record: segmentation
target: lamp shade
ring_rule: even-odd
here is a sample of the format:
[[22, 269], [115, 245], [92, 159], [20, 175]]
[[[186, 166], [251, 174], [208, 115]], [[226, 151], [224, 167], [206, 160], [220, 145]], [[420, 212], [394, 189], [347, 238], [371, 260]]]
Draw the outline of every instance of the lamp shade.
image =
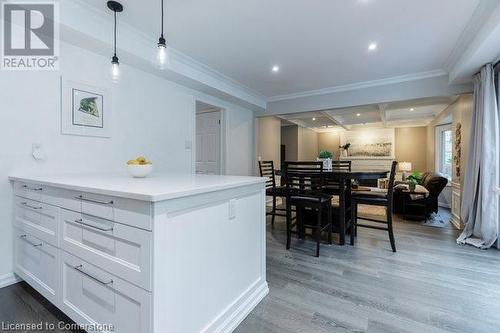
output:
[[412, 163], [410, 162], [400, 162], [399, 165], [399, 170], [401, 171], [408, 172], [412, 171]]

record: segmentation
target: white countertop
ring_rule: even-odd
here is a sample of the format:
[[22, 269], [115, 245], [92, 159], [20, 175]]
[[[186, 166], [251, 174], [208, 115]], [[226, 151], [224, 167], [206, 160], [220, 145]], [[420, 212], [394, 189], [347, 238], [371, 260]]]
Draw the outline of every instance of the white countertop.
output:
[[201, 175], [181, 174], [154, 174], [145, 178], [133, 178], [127, 175], [109, 174], [58, 174], [56, 175], [13, 175], [8, 178], [12, 181], [21, 181], [85, 192], [122, 197], [126, 198], [153, 202], [172, 199], [237, 187], [254, 184], [264, 183], [266, 179], [258, 177], [230, 176]]

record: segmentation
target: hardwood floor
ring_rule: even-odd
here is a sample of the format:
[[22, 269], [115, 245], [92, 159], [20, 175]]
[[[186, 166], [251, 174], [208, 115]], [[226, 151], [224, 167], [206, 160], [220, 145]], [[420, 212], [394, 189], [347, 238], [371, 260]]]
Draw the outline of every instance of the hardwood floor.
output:
[[397, 219], [395, 226], [397, 253], [392, 253], [387, 232], [365, 229], [358, 229], [358, 238], [355, 246], [322, 245], [320, 259], [313, 256], [314, 242], [293, 240], [291, 251], [285, 251], [284, 219], [278, 219], [273, 230], [268, 225], [267, 244], [267, 276], [270, 287], [270, 293], [235, 331], [240, 333], [277, 332], [368, 332], [372, 333], [437, 332], [460, 332], [475, 333], [500, 331], [500, 252], [494, 248], [486, 251], [467, 246], [456, 246], [455, 239], [458, 233], [451, 228], [436, 228], [423, 226], [416, 222], [407, 222]]
[[[456, 231], [450, 228], [436, 228], [423, 226], [417, 223], [397, 220], [395, 229], [398, 252], [392, 253], [386, 232], [359, 228], [356, 246], [322, 245], [320, 258], [313, 257], [315, 242], [292, 240], [292, 250], [285, 251], [284, 220], [278, 217], [274, 230], [268, 225], [267, 242], [267, 276], [270, 287], [270, 293], [235, 331], [239, 333], [282, 332], [318, 333], [333, 332], [404, 333], [409, 332], [460, 332], [475, 333], [500, 331], [500, 252], [494, 249], [485, 251], [455, 244]], [[71, 324], [71, 321], [24, 282], [0, 289], [0, 322], [48, 322], [57, 324], [60, 320]]]
[[[84, 333], [84, 331], [76, 330], [69, 330], [65, 329], [64, 324], [73, 324], [75, 323], [55, 307], [47, 300], [27, 284], [24, 281], [16, 284], [0, 289], [0, 326], [0, 332], [51, 332], [60, 333], [64, 332], [69, 333]], [[43, 330], [34, 329], [29, 331], [21, 330], [5, 330], [3, 325], [14, 324], [16, 323], [29, 324], [37, 324], [42, 323]], [[55, 326], [53, 330], [50, 326], [45, 326], [46, 324]], [[63, 326], [58, 326], [60, 322]]]

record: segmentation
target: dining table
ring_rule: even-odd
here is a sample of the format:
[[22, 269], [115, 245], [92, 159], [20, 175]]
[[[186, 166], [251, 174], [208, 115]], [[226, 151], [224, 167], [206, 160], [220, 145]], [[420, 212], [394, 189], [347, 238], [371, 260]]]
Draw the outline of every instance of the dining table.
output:
[[[375, 180], [387, 178], [390, 171], [388, 170], [365, 170], [359, 169], [348, 171], [350, 170], [334, 169], [329, 170], [324, 168], [323, 173], [326, 182], [331, 181], [339, 182], [339, 215], [338, 219], [339, 229], [339, 245], [345, 245], [346, 232], [349, 225], [351, 225], [350, 214], [347, 216], [346, 212], [351, 211], [347, 206], [347, 202], [350, 202], [350, 197], [352, 189], [352, 181], [358, 181]], [[283, 181], [286, 176], [282, 170], [276, 170], [276, 174], [281, 176]]]
[[352, 181], [358, 181], [375, 180], [387, 178], [390, 171], [380, 170], [362, 170], [358, 169], [352, 171], [331, 169], [333, 170], [322, 170], [326, 181], [333, 180], [339, 183], [339, 245], [345, 245], [345, 236], [348, 225], [351, 225], [350, 214], [348, 220], [346, 216], [347, 209], [346, 202], [350, 202], [350, 197], [352, 190]]

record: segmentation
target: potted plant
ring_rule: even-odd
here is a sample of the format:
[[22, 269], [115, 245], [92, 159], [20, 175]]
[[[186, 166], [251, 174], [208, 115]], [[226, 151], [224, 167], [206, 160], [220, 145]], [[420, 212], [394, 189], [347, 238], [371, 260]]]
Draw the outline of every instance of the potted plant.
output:
[[348, 155], [348, 151], [351, 145], [350, 143], [347, 143], [338, 147], [342, 150], [342, 155], [345, 157], [349, 156]]
[[409, 179], [408, 182], [408, 184], [410, 192], [414, 192], [418, 183], [415, 179]]
[[417, 185], [422, 183], [422, 174], [419, 172], [413, 172], [409, 177], [408, 175], [407, 180], [409, 188], [410, 191], [413, 192], [415, 191]]
[[317, 160], [318, 161], [322, 161], [323, 163], [323, 168], [327, 170], [331, 170], [332, 168], [332, 163], [333, 153], [326, 150], [321, 150], [319, 153]]

